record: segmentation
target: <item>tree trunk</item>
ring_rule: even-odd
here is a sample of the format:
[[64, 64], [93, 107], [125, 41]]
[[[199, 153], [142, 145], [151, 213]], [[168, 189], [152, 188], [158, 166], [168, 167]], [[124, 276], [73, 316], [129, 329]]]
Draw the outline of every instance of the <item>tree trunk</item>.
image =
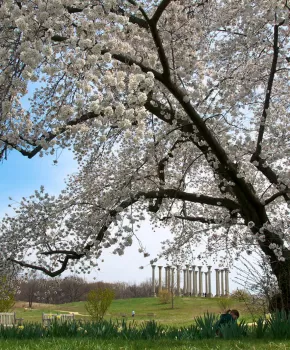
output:
[[275, 275], [277, 279], [279, 288], [281, 292], [281, 296], [276, 299], [276, 309], [280, 310], [283, 309], [289, 314], [290, 310], [290, 260], [286, 258], [285, 262], [272, 262], [271, 264], [273, 272]]

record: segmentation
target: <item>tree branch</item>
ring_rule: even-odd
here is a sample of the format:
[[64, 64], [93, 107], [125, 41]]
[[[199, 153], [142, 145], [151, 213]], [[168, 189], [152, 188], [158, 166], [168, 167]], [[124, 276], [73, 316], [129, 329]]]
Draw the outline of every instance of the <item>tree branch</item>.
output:
[[277, 66], [279, 51], [278, 35], [279, 29], [279, 25], [275, 25], [274, 28], [274, 34], [273, 55], [272, 62], [267, 87], [263, 110], [257, 140], [256, 149], [253, 155], [252, 156], [251, 161], [254, 161], [261, 155], [263, 137], [265, 129], [265, 124], [270, 103], [271, 95]]
[[[108, 216], [95, 238], [95, 240], [100, 242], [102, 241], [107, 230], [117, 214], [120, 213], [120, 209], [125, 209], [135, 203], [142, 198], [148, 199], [169, 198], [179, 199], [183, 201], [188, 201], [192, 203], [198, 203], [221, 207], [224, 207], [231, 211], [233, 210], [240, 209], [239, 205], [235, 202], [229, 199], [223, 198], [213, 197], [180, 191], [175, 189], [159, 189], [161, 190], [145, 192], [141, 191], [131, 195], [131, 196], [117, 205], [116, 209], [111, 210], [108, 212]], [[6, 259], [21, 266], [41, 271], [50, 277], [54, 277], [59, 275], [66, 269], [67, 265], [70, 260], [78, 260], [85, 256], [87, 252], [89, 252], [94, 245], [93, 243], [89, 243], [83, 248], [82, 253], [78, 253], [72, 250], [67, 251], [63, 250], [59, 250], [44, 252], [40, 254], [47, 255], [56, 255], [58, 254], [65, 255], [64, 259], [61, 263], [61, 267], [54, 271], [52, 271], [44, 267], [19, 261], [13, 258]]]
[[214, 220], [216, 219], [212, 219], [201, 217], [183, 216], [177, 215], [173, 215], [175, 216], [170, 216], [164, 217], [160, 220], [162, 221], [170, 219], [174, 218], [172, 217], [179, 219], [194, 222], [198, 222], [208, 224], [220, 224], [220, 221]]
[[276, 186], [281, 192], [285, 191], [284, 195], [283, 193], [281, 194], [287, 202], [290, 200], [290, 195], [287, 195], [290, 191], [289, 187], [284, 183], [280, 181], [278, 177], [268, 164], [266, 164], [266, 160], [262, 159], [259, 155], [253, 162], [251, 158], [251, 161], [256, 168], [268, 179], [271, 184], [276, 185]]
[[67, 255], [64, 259], [61, 266], [58, 270], [53, 271], [53, 272], [43, 267], [27, 263], [20, 261], [17, 260], [12, 258], [8, 258], [7, 260], [17, 264], [23, 267], [30, 268], [34, 270], [42, 271], [42, 272], [51, 277], [55, 277], [59, 275], [63, 272], [64, 272], [66, 268], [69, 261], [70, 260], [79, 260], [83, 255], [74, 255], [76, 256], [71, 255]]
[[151, 22], [155, 24], [155, 26], [162, 15], [166, 8], [171, 2], [171, 0], [162, 0], [158, 6], [154, 14], [151, 19]]
[[282, 195], [285, 199], [285, 195], [290, 194], [290, 190], [284, 190], [279, 192], [278, 192], [272, 195], [272, 196], [265, 200], [265, 205], [267, 205], [274, 201], [275, 199], [281, 197]]
[[[73, 126], [84, 122], [97, 117], [100, 116], [92, 112], [89, 112], [74, 120], [69, 121], [65, 126], [61, 127], [57, 133], [49, 132], [48, 131], [48, 136], [46, 136], [42, 135], [38, 140], [39, 141], [43, 139], [44, 141], [48, 143], [58, 136], [65, 132], [66, 131], [68, 126]], [[19, 151], [22, 155], [26, 156], [30, 159], [32, 158], [44, 148], [40, 145], [35, 147], [32, 151], [28, 151], [24, 149], [21, 148], [15, 144], [13, 144], [5, 140], [1, 140], [9, 146]]]

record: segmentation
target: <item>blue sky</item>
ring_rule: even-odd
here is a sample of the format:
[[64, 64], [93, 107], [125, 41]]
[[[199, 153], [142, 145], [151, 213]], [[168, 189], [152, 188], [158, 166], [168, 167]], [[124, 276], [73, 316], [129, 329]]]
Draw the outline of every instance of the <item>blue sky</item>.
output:
[[64, 179], [66, 175], [77, 170], [77, 165], [73, 158], [71, 153], [67, 152], [62, 153], [59, 164], [55, 165], [53, 163], [54, 157], [48, 156], [41, 158], [37, 156], [31, 160], [17, 152], [10, 152], [8, 155], [8, 159], [0, 163], [1, 180], [0, 185], [0, 214], [7, 210], [6, 209], [9, 202], [8, 198], [9, 196], [16, 200], [24, 196], [28, 196], [36, 189], [37, 189], [43, 184], [49, 192], [57, 194], [64, 186]]

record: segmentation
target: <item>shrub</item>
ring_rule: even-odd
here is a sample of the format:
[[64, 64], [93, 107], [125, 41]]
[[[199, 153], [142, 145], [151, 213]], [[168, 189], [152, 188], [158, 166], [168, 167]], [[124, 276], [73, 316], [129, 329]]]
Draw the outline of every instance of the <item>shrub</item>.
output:
[[251, 300], [251, 296], [249, 292], [245, 290], [241, 289], [237, 289], [231, 293], [231, 298], [240, 301], [245, 301], [247, 302]]
[[166, 304], [170, 303], [171, 297], [172, 296], [170, 291], [166, 290], [160, 290], [158, 294], [159, 300], [161, 304]]
[[87, 311], [91, 317], [93, 321], [99, 321], [103, 320], [103, 318], [106, 312], [111, 304], [113, 299], [115, 295], [114, 291], [108, 288], [100, 288], [96, 290], [92, 290], [88, 293], [87, 300], [85, 307]]
[[229, 309], [230, 309], [233, 304], [233, 299], [229, 298], [219, 298], [217, 302], [218, 305], [222, 312], [224, 312]]
[[15, 304], [15, 291], [12, 285], [12, 283], [7, 276], [1, 276], [0, 279], [0, 312], [8, 312], [12, 309]]

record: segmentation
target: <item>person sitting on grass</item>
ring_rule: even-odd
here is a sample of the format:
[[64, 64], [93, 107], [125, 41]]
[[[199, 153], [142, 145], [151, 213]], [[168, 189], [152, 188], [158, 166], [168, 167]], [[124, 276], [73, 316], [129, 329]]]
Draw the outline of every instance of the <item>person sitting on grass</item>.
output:
[[223, 325], [229, 324], [232, 322], [236, 322], [239, 317], [239, 313], [238, 310], [234, 309], [232, 310], [228, 310], [223, 314], [221, 314], [220, 318], [216, 325], [217, 330], [216, 333], [217, 335], [221, 335], [220, 330]]

